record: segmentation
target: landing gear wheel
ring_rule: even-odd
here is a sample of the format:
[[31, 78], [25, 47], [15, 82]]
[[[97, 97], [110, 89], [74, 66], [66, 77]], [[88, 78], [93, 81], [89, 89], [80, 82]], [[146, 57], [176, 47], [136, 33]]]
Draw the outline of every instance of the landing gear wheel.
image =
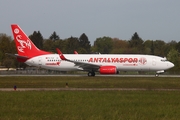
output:
[[92, 73], [90, 72], [88, 72], [88, 76], [92, 76]]
[[156, 72], [155, 77], [159, 77], [159, 74], [157, 73]]
[[92, 72], [92, 76], [95, 76], [95, 72]]
[[88, 72], [88, 76], [95, 76], [95, 72]]

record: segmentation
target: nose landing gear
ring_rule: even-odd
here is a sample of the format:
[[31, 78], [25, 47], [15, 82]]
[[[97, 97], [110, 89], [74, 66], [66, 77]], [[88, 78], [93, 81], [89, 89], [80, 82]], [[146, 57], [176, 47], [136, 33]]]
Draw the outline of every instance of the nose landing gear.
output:
[[156, 71], [155, 77], [158, 77], [160, 73], [161, 74], [165, 72], [164, 70], [159, 70], [161, 71]]
[[159, 77], [159, 74], [157, 73], [156, 72], [155, 77]]

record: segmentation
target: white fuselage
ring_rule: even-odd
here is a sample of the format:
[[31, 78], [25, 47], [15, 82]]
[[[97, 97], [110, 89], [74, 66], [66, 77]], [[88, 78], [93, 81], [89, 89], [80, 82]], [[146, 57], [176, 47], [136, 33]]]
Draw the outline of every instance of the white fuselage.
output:
[[[103, 66], [116, 66], [116, 69], [119, 71], [160, 71], [168, 69], [173, 67], [175, 65], [161, 57], [150, 55], [122, 54], [123, 55], [119, 54], [64, 54], [65, 57], [70, 60], [93, 64]], [[85, 70], [74, 63], [62, 60], [60, 58], [58, 54], [48, 54], [50, 55], [45, 55], [37, 56], [27, 60], [25, 63], [31, 66], [36, 66], [47, 69], [63, 71], [68, 71]]]

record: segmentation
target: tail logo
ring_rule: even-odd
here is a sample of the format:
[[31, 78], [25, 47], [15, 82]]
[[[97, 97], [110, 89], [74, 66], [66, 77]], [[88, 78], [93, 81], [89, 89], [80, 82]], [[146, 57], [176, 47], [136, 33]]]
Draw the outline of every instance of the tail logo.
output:
[[14, 31], [15, 34], [18, 34], [19, 33], [19, 29], [16, 28]]
[[145, 65], [147, 63], [147, 59], [143, 57], [139, 59], [139, 63], [143, 65]]
[[22, 35], [19, 35], [19, 30], [17, 27], [15, 30], [14, 28], [14, 33], [17, 34], [16, 39], [19, 44], [17, 47], [18, 51], [24, 53], [24, 49], [26, 48], [31, 49], [31, 43], [29, 39], [25, 40], [22, 39]]
[[24, 40], [20, 39], [23, 37], [21, 35], [17, 35], [16, 38], [20, 45], [21, 46], [16, 46], [18, 47], [18, 51], [23, 52], [24, 54], [24, 50], [27, 46], [28, 49], [31, 49], [31, 44], [29, 40]]

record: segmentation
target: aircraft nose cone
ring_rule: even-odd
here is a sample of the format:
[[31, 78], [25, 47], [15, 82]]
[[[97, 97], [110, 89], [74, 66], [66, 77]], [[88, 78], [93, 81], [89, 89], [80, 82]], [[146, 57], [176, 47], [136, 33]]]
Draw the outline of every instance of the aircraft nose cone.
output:
[[168, 65], [170, 68], [174, 67], [174, 64], [170, 62], [169, 63]]

